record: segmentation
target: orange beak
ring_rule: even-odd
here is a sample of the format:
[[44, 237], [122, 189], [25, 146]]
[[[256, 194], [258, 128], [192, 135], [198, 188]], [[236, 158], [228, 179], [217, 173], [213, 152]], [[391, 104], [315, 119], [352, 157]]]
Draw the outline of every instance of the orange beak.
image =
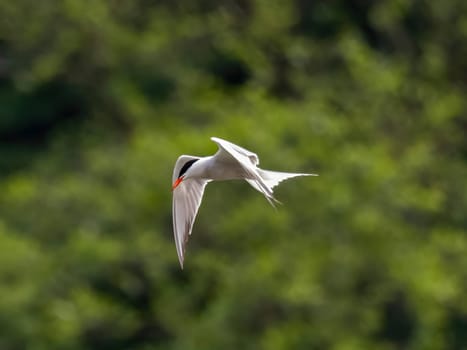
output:
[[172, 190], [174, 190], [183, 180], [184, 176], [177, 178], [177, 180], [173, 183]]

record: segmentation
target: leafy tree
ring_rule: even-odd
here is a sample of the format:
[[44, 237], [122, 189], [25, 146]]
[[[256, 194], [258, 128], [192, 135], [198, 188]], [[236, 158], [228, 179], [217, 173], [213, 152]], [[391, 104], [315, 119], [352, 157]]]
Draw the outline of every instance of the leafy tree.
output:
[[[467, 286], [466, 97], [466, 5], [460, 0], [444, 2], [410, 1], [197, 0], [191, 1], [20, 1], [0, 3], [0, 281], [0, 347], [6, 349], [366, 349], [458, 349], [466, 347], [467, 306], [465, 300]], [[276, 192], [283, 205], [275, 212], [262, 197], [243, 182], [209, 184], [188, 248], [185, 270], [179, 268], [172, 237], [170, 177], [175, 159], [181, 154], [212, 154], [217, 148], [208, 139], [215, 134], [257, 152], [265, 169], [318, 172], [319, 178], [305, 178], [283, 184]]]

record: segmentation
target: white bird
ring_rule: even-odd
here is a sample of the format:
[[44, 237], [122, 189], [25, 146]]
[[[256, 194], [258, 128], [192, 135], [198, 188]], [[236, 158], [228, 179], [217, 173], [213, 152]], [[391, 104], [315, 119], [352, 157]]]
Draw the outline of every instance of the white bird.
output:
[[270, 204], [274, 206], [274, 202], [278, 202], [273, 195], [273, 188], [282, 181], [296, 176], [317, 176], [316, 174], [292, 173], [269, 171], [258, 168], [259, 160], [256, 154], [225, 140], [215, 137], [210, 138], [217, 144], [219, 149], [213, 156], [201, 157], [183, 155], [178, 158], [175, 164], [172, 181], [173, 199], [173, 225], [176, 248], [181, 268], [183, 268], [185, 250], [188, 239], [191, 234], [194, 221], [198, 211], [206, 184], [211, 181], [239, 179], [244, 179], [254, 188], [263, 194]]

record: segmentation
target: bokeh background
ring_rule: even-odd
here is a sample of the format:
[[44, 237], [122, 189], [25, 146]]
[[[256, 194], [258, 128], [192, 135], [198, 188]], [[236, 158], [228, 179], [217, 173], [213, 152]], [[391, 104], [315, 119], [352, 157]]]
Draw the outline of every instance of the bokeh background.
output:
[[[1, 0], [0, 5], [0, 348], [5, 350], [152, 349], [467, 349], [467, 2], [463, 0], [318, 0], [131, 0]], [[282, 184], [275, 193], [284, 204], [274, 211], [264, 198], [242, 181], [209, 185], [188, 247], [185, 270], [179, 268], [171, 228], [171, 178], [173, 165], [180, 154], [209, 155], [217, 150], [209, 136], [222, 137], [257, 153], [264, 169], [320, 173], [320, 177], [295, 179]]]

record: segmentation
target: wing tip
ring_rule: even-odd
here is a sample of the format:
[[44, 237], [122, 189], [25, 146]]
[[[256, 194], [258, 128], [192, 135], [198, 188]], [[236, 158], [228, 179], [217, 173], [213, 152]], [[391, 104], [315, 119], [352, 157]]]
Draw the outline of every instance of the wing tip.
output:
[[179, 253], [178, 256], [179, 263], [182, 270], [183, 270], [184, 266], [184, 257], [182, 252], [176, 252]]
[[178, 258], [181, 269], [183, 270], [184, 264], [184, 260], [185, 246], [188, 238], [188, 234], [185, 241], [185, 242], [180, 245], [181, 244], [176, 244]]

